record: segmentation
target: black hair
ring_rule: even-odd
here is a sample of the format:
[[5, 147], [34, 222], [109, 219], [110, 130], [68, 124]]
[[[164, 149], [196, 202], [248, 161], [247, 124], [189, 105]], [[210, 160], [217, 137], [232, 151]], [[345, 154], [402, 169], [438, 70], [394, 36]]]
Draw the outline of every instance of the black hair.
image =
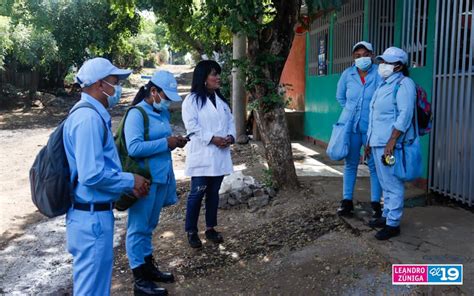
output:
[[398, 62], [394, 65], [396, 66], [400, 66], [402, 67], [400, 71], [398, 72], [401, 72], [404, 76], [409, 77], [410, 73], [409, 72], [408, 66], [405, 64], [401, 62]]
[[133, 106], [138, 104], [139, 103], [144, 99], [149, 97], [150, 96], [151, 88], [154, 87], [156, 88], [158, 92], [162, 91], [162, 89], [154, 84], [151, 80], [145, 85], [140, 87], [140, 88], [132, 102], [132, 104]]
[[[211, 95], [208, 91], [205, 84], [208, 76], [214, 70], [217, 74], [221, 74], [222, 70], [220, 66], [216, 61], [210, 60], [203, 60], [198, 63], [194, 69], [191, 89], [191, 93], [195, 94], [196, 100], [201, 102], [201, 107], [205, 105], [207, 100], [207, 96]], [[226, 104], [229, 104], [221, 93], [219, 89], [216, 89], [215, 92]]]

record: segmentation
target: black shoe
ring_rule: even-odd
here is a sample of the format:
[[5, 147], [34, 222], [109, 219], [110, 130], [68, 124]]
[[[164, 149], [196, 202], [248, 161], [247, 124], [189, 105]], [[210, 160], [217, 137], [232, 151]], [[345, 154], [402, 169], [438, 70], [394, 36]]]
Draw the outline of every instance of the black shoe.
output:
[[379, 218], [375, 218], [370, 220], [368, 224], [369, 227], [376, 228], [384, 228], [386, 225], [386, 219], [385, 217], [381, 217]]
[[147, 280], [145, 275], [146, 273], [146, 267], [144, 263], [138, 267], [133, 269], [132, 270], [134, 278], [134, 295], [156, 295], [165, 296], [169, 294], [166, 289], [157, 286], [153, 281]]
[[144, 258], [147, 271], [146, 275], [147, 279], [153, 281], [157, 282], [172, 283], [174, 282], [174, 277], [172, 273], [160, 271], [156, 264], [156, 263], [152, 255], [149, 255]]
[[375, 238], [379, 240], [387, 240], [400, 234], [400, 228], [399, 226], [395, 227], [390, 226], [386, 225], [386, 226], [375, 234]]
[[373, 210], [374, 214], [373, 212], [372, 218], [381, 218], [382, 216], [382, 208], [380, 202], [371, 202], [371, 206]]
[[202, 247], [202, 243], [199, 237], [197, 232], [189, 232], [187, 233], [188, 241], [189, 245], [193, 248], [200, 248]]
[[337, 210], [337, 214], [340, 216], [352, 216], [353, 212], [352, 214], [353, 209], [354, 209], [352, 200], [343, 200], [341, 201], [341, 205]]
[[224, 240], [221, 234], [214, 229], [210, 229], [205, 231], [206, 238], [214, 243], [218, 244], [223, 242]]

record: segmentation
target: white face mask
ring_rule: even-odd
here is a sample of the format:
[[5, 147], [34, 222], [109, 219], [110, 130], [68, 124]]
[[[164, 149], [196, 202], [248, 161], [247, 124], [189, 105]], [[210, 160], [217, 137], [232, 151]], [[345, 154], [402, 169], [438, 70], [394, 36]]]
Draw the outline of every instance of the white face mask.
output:
[[169, 108], [170, 102], [161, 97], [162, 96], [158, 93], [157, 93], [160, 99], [160, 103], [155, 103], [157, 102], [153, 101], [153, 107], [159, 111], [161, 111]]
[[355, 66], [361, 70], [364, 71], [366, 71], [371, 67], [372, 63], [372, 58], [370, 57], [362, 57], [355, 59]]
[[384, 64], [380, 64], [378, 68], [378, 72], [381, 77], [385, 79], [391, 76], [394, 72], [394, 67], [396, 66], [392, 65], [383, 63]]
[[119, 85], [113, 85], [108, 82], [104, 80], [103, 80], [104, 82], [114, 88], [114, 94], [112, 95], [107, 94], [105, 91], [101, 92], [107, 96], [108, 106], [108, 108], [111, 108], [117, 104], [118, 104], [119, 101], [122, 93], [122, 87]]

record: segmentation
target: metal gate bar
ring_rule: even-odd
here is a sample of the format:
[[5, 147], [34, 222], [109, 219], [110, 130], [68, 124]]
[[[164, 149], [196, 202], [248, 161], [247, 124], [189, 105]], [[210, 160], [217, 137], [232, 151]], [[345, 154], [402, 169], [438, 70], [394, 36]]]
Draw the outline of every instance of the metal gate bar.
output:
[[430, 145], [430, 163], [429, 188], [434, 191], [450, 197], [454, 199], [472, 206], [474, 202], [474, 120], [472, 115], [474, 111], [474, 96], [472, 87], [474, 72], [474, 24], [472, 20], [474, 12], [472, 0], [436, 0], [436, 23], [433, 98], [434, 116], [434, 125]]

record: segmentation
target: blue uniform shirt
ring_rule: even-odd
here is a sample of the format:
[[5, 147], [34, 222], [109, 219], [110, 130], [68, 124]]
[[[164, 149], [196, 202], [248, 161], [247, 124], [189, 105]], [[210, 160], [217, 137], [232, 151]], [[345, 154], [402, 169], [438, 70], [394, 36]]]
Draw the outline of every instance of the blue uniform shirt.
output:
[[377, 72], [378, 66], [373, 64], [369, 70], [367, 75], [365, 78], [365, 84], [363, 84], [360, 77], [356, 66], [353, 66], [345, 70], [339, 79], [337, 87], [336, 98], [342, 107], [351, 110], [355, 110], [353, 132], [357, 132], [366, 133], [368, 129], [369, 115], [369, 106], [373, 95], [378, 85], [382, 80]]
[[[85, 203], [110, 202], [117, 200], [122, 192], [132, 190], [134, 186], [134, 174], [122, 172], [121, 164], [118, 155], [110, 127], [111, 127], [111, 117], [103, 105], [98, 101], [85, 93], [82, 93], [81, 101], [86, 101], [94, 106], [99, 111], [97, 112], [89, 108], [81, 108], [70, 115], [66, 121], [63, 132], [63, 141], [70, 168], [72, 182], [78, 176], [78, 183], [74, 191], [76, 201]], [[108, 130], [105, 146], [103, 141], [104, 129], [104, 120]]]
[[[371, 147], [385, 147], [390, 138], [394, 128], [406, 134], [399, 137], [398, 144], [404, 139], [409, 141], [415, 137], [414, 129], [412, 123], [414, 112], [416, 96], [416, 86], [412, 79], [404, 77], [402, 73], [397, 72], [381, 82], [374, 94], [373, 98], [370, 104], [370, 115], [368, 135], [368, 142]], [[395, 87], [403, 77], [395, 98], [394, 97]]]
[[169, 123], [170, 115], [169, 110], [164, 110], [158, 113], [154, 111], [152, 106], [146, 102], [143, 101], [136, 105], [143, 108], [146, 112], [149, 118], [149, 141], [144, 141], [144, 122], [143, 117], [140, 111], [136, 109], [130, 110], [125, 123], [124, 128], [125, 138], [129, 155], [138, 159], [142, 158], [141, 165], [144, 165], [143, 158], [148, 158], [153, 183], [169, 183], [174, 177], [172, 167], [172, 163], [171, 152], [168, 147], [167, 138], [172, 135], [172, 130]]

